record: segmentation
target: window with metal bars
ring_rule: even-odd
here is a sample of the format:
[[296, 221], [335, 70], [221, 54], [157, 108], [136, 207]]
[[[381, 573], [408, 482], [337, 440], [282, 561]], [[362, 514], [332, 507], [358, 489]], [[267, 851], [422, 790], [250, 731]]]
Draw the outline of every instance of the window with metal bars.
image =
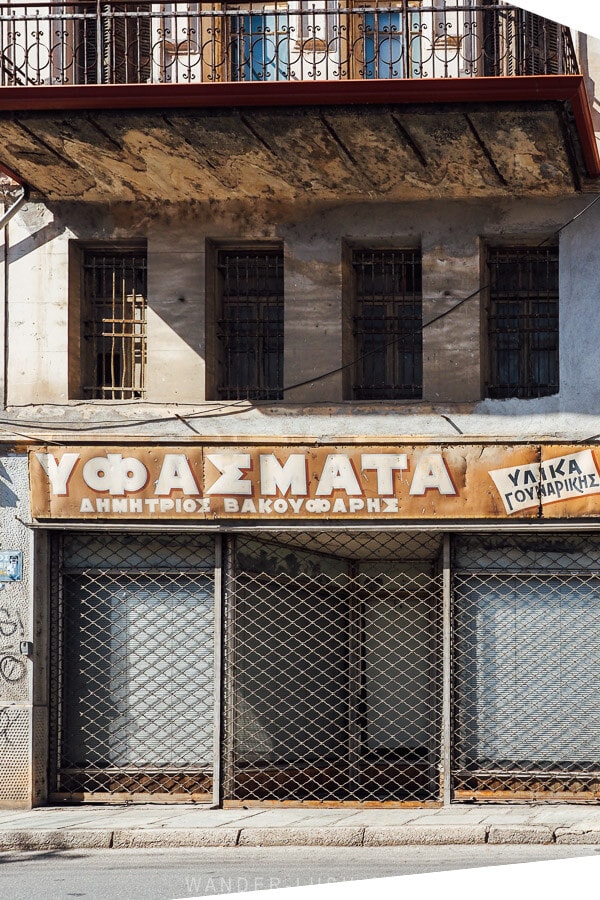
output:
[[352, 252], [352, 265], [354, 276], [354, 309], [353, 326], [355, 367], [354, 372], [353, 398], [360, 400], [381, 400], [420, 399], [422, 395], [422, 278], [421, 255], [418, 250], [375, 250], [361, 249]]
[[216, 258], [218, 288], [217, 333], [219, 368], [218, 395], [221, 399], [278, 400], [283, 399], [283, 352], [284, 284], [283, 252], [282, 248], [218, 249]]
[[84, 395], [92, 399], [123, 400], [143, 397], [145, 390], [147, 265], [145, 251], [83, 250], [83, 285], [82, 348], [84, 356]]
[[558, 277], [558, 247], [503, 247], [488, 249], [489, 299], [487, 328], [489, 352], [489, 376], [486, 395], [491, 398], [506, 398], [513, 397], [527, 399], [556, 394], [559, 388]]

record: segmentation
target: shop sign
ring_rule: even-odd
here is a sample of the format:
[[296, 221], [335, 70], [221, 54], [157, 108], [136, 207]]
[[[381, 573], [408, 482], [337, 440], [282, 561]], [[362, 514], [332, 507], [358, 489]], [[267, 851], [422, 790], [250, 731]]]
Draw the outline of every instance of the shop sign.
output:
[[600, 486], [599, 459], [595, 448], [530, 445], [397, 445], [299, 446], [184, 446], [39, 448], [30, 452], [30, 474], [33, 518], [39, 519], [169, 519], [210, 520], [233, 519], [268, 520], [352, 519], [361, 520], [427, 519], [550, 518], [600, 514]]

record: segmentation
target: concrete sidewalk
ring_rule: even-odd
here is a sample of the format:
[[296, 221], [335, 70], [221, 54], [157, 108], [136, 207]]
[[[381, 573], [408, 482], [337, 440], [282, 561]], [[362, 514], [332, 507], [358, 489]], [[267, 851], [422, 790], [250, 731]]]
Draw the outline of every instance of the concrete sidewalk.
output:
[[0, 810], [0, 850], [55, 850], [79, 848], [119, 848], [303, 846], [390, 846], [412, 844], [600, 844], [600, 805], [568, 804], [524, 804], [467, 806], [459, 805], [438, 809], [316, 809], [289, 808], [214, 810], [202, 806], [162, 804], [94, 805], [63, 807], [45, 807], [29, 811]]

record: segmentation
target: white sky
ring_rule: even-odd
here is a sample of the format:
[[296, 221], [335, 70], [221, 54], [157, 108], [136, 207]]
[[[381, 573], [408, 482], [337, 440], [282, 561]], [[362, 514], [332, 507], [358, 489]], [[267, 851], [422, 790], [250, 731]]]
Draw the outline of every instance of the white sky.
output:
[[563, 24], [573, 29], [595, 37], [600, 38], [600, 0], [510, 0], [517, 6]]

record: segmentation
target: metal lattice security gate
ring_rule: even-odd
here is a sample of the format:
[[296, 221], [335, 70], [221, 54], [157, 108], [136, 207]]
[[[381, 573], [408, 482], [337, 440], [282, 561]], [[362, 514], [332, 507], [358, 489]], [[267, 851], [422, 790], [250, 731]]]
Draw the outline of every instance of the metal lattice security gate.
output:
[[[305, 532], [291, 530], [225, 538], [223, 672], [220, 665], [219, 539], [200, 535], [69, 534], [54, 540], [54, 587], [51, 623], [51, 690], [50, 779], [53, 798], [155, 798], [211, 799], [214, 771], [222, 771], [218, 792], [225, 804], [280, 803], [434, 805], [454, 799], [600, 799], [600, 535], [442, 535], [425, 533]], [[223, 681], [223, 708], [215, 708]]]
[[291, 533], [236, 538], [231, 544], [225, 580], [226, 644], [226, 677], [224, 801], [235, 801], [436, 802], [440, 799], [441, 730], [441, 538], [430, 535]]
[[461, 537], [455, 542], [454, 613], [455, 640], [454, 645], [454, 784], [456, 797], [515, 798], [600, 798], [600, 536], [542, 535], [532, 536]]
[[196, 535], [147, 536], [106, 533], [95, 535], [71, 534], [54, 542], [54, 569], [57, 575], [52, 613], [51, 639], [53, 711], [51, 731], [50, 776], [54, 794], [98, 797], [120, 795], [180, 795], [185, 798], [209, 799], [212, 789], [214, 709], [214, 538]]

